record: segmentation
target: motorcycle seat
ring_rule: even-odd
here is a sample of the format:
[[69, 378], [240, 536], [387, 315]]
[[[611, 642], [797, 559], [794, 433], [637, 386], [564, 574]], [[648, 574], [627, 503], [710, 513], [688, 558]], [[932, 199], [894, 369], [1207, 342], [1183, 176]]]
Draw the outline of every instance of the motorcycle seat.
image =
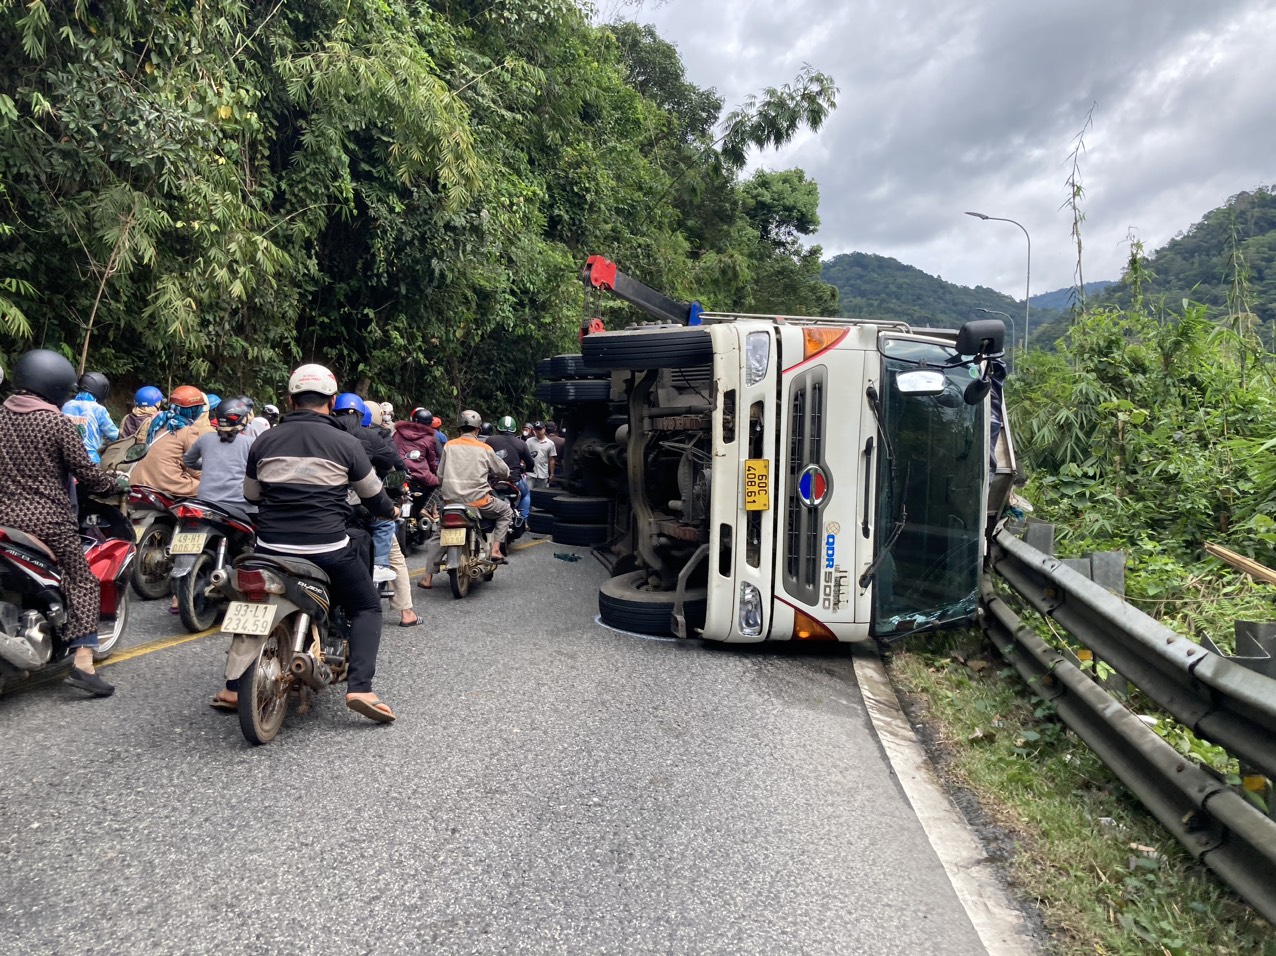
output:
[[52, 551], [43, 541], [28, 533], [12, 527], [0, 527], [0, 532], [10, 541], [18, 546], [41, 552], [51, 558], [55, 557]]
[[330, 583], [327, 574], [318, 566], [301, 558], [254, 554], [242, 554], [233, 561], [233, 567], [250, 569], [257, 568], [280, 570], [290, 575], [318, 581], [325, 584]]

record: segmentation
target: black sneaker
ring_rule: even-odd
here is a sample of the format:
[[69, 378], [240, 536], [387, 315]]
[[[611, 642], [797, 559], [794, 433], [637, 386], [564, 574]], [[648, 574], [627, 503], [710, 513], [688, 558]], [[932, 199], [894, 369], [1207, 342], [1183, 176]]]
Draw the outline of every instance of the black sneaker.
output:
[[110, 697], [115, 691], [115, 687], [104, 680], [97, 674], [84, 672], [73, 665], [66, 679], [67, 683], [88, 692], [97, 697]]

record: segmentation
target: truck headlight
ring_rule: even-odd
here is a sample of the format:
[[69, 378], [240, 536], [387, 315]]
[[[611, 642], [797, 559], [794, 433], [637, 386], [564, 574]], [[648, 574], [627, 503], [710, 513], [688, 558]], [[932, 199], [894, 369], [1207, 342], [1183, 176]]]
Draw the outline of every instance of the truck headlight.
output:
[[761, 634], [763, 613], [762, 604], [762, 595], [758, 587], [745, 581], [740, 586], [739, 613], [738, 618], [739, 628], [743, 636], [750, 637], [757, 637]]
[[770, 351], [770, 336], [768, 332], [757, 331], [748, 333], [746, 338], [745, 357], [745, 386], [755, 385], [764, 379], [768, 371]]

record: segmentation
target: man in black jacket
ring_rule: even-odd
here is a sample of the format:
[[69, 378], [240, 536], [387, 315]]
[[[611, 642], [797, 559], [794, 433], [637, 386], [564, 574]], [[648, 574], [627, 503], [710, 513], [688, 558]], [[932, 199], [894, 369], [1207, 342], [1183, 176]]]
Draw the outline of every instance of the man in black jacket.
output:
[[378, 722], [394, 721], [394, 712], [371, 691], [382, 626], [380, 601], [366, 562], [352, 546], [348, 528], [351, 512], [346, 489], [352, 489], [375, 517], [396, 518], [398, 511], [384, 491], [360, 440], [342, 428], [331, 413], [338, 387], [334, 374], [320, 365], [302, 365], [288, 381], [293, 411], [279, 419], [278, 425], [258, 437], [250, 451], [244, 486], [245, 499], [259, 504], [256, 551], [261, 554], [302, 558], [319, 566], [330, 578], [334, 599], [345, 609], [351, 625], [347, 707]]

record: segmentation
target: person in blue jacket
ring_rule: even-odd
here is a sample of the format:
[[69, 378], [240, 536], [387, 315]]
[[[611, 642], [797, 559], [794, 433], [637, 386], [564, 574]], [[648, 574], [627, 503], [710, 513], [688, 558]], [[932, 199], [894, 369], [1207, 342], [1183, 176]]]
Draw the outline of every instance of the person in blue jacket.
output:
[[92, 463], [101, 464], [100, 449], [104, 443], [119, 439], [119, 431], [106, 408], [102, 404], [110, 395], [110, 382], [103, 373], [94, 371], [82, 374], [77, 381], [75, 397], [62, 406], [62, 411], [77, 427]]

